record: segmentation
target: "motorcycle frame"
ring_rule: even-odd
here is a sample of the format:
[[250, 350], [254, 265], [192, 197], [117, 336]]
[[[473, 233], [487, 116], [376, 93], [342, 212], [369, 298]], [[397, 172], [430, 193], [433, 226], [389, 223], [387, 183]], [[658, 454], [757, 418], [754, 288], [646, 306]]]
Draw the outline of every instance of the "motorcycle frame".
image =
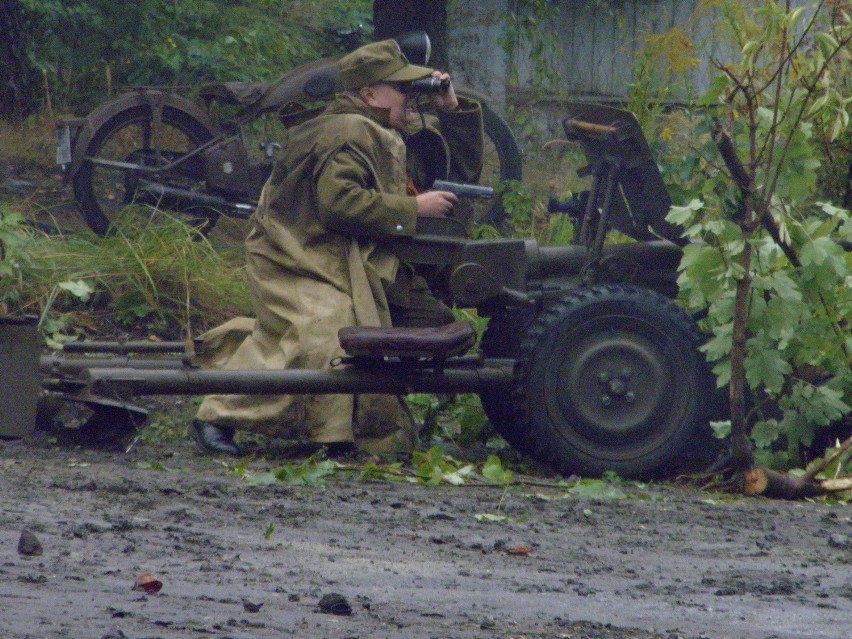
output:
[[[328, 101], [344, 87], [341, 86], [336, 58], [327, 58], [302, 65], [289, 72], [277, 82], [270, 85], [261, 99], [242, 108], [230, 119], [223, 121], [214, 120], [203, 105], [166, 88], [146, 87], [136, 88], [105, 103], [83, 118], [60, 119], [55, 124], [57, 129], [68, 128], [73, 132], [71, 136], [71, 164], [64, 170], [63, 184], [69, 183], [86, 160], [105, 163], [101, 160], [89, 158], [87, 153], [98, 130], [112, 118], [125, 110], [141, 106], [150, 107], [155, 124], [162, 119], [158, 116], [166, 106], [186, 112], [211, 132], [212, 138], [166, 166], [154, 167], [135, 165], [125, 167], [149, 174], [169, 172], [187, 160], [221, 143], [254, 119], [273, 112], [279, 112], [287, 105], [305, 106]], [[482, 102], [488, 100], [484, 95], [466, 88], [457, 88], [459, 94]]]

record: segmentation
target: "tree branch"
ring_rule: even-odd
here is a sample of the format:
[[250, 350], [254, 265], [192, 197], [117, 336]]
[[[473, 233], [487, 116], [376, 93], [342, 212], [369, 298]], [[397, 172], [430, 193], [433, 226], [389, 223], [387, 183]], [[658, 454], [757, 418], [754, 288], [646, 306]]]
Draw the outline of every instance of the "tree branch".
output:
[[805, 474], [804, 477], [813, 480], [817, 475], [852, 448], [852, 435], [841, 444], [835, 452], [830, 455], [823, 458], [812, 466]]
[[[792, 61], [793, 57], [797, 51], [804, 43], [808, 34], [812, 29], [821, 10], [826, 0], [820, 0], [814, 11], [808, 24], [803, 31], [801, 36], [792, 48], [790, 48], [789, 53], [782, 58], [781, 62], [772, 75], [756, 93], [757, 94], [761, 93], [769, 87], [775, 80], [787, 63]], [[789, 14], [789, 2], [787, 11]]]
[[743, 164], [738, 155], [730, 132], [723, 127], [721, 123], [717, 123], [712, 133], [713, 140], [716, 142], [726, 166], [730, 172], [735, 183], [743, 194], [751, 193], [753, 188], [753, 178]]
[[772, 216], [767, 214], [762, 217], [761, 222], [763, 226], [772, 238], [775, 243], [779, 246], [787, 258], [791, 265], [797, 268], [801, 266], [801, 262], [793, 247], [783, 241], [780, 232], [780, 228]]

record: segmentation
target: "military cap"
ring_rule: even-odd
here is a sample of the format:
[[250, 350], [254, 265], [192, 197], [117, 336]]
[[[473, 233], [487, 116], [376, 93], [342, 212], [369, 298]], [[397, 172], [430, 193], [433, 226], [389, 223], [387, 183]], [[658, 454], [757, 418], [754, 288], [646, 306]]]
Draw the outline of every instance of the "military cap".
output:
[[356, 90], [360, 88], [381, 82], [408, 82], [430, 76], [433, 70], [429, 68], [410, 64], [395, 40], [390, 39], [365, 45], [341, 58], [338, 63], [341, 81], [345, 90]]

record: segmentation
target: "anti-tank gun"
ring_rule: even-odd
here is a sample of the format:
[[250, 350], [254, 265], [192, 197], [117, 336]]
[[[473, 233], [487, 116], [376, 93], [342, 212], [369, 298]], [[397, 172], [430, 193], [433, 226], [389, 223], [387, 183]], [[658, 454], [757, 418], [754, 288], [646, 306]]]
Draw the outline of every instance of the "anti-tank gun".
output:
[[[663, 219], [671, 203], [640, 127], [632, 113], [607, 107], [573, 104], [563, 123], [567, 137], [581, 145], [589, 164], [580, 172], [592, 178], [588, 193], [563, 202], [552, 200], [550, 210], [571, 214], [577, 231], [571, 245], [550, 247], [525, 239], [471, 240], [461, 224], [451, 219], [422, 218], [415, 236], [396, 239], [395, 250], [428, 278], [435, 292], [456, 306], [472, 308], [491, 319], [477, 350], [469, 351], [474, 338], [470, 325], [458, 323], [437, 329], [344, 329], [339, 337], [349, 356], [333, 371], [210, 371], [192, 365], [202, 345], [172, 344], [165, 358], [136, 353], [122, 345], [78, 346], [83, 356], [42, 358], [43, 386], [53, 393], [91, 403], [94, 398], [156, 394], [257, 393], [478, 392], [490, 420], [512, 445], [567, 473], [598, 474], [609, 469], [629, 478], [645, 476], [677, 461], [700, 440], [709, 415], [714, 382], [698, 349], [702, 338], [693, 320], [672, 301], [676, 293], [676, 271], [680, 258], [679, 231]], [[633, 241], [609, 244], [604, 240], [612, 228]]]
[[[566, 138], [580, 144], [589, 163], [577, 173], [590, 178], [590, 189], [563, 202], [552, 198], [548, 208], [555, 213], [567, 213], [574, 219], [575, 240], [567, 246], [542, 246], [531, 240], [511, 239], [472, 241], [458, 237], [457, 227], [443, 220], [428, 220], [417, 236], [399, 242], [401, 258], [445, 272], [447, 294], [457, 305], [473, 307], [491, 319], [480, 346], [485, 358], [510, 358], [513, 363], [512, 386], [479, 393], [491, 422], [512, 445], [567, 472], [596, 473], [611, 469], [625, 476], [642, 476], [681, 459], [688, 450], [702, 447], [714, 395], [714, 383], [698, 347], [703, 339], [694, 322], [673, 300], [677, 293], [677, 269], [681, 255], [680, 230], [664, 220], [672, 202], [634, 114], [616, 108], [573, 103], [563, 121]], [[607, 244], [605, 239], [612, 228], [633, 241]]]

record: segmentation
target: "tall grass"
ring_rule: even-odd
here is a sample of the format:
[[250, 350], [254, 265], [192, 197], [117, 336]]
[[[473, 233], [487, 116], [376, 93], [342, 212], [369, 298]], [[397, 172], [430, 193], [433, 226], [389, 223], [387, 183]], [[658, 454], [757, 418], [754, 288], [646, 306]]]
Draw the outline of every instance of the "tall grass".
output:
[[24, 270], [23, 299], [42, 314], [43, 324], [62, 317], [63, 330], [93, 329], [97, 322], [106, 319], [119, 326], [152, 328], [166, 335], [183, 335], [195, 333], [236, 315], [244, 315], [250, 313], [250, 302], [245, 284], [242, 251], [238, 249], [227, 250], [215, 249], [198, 231], [175, 218], [160, 215], [141, 225], [119, 227], [112, 237], [100, 238], [87, 233], [58, 235], [34, 234], [30, 247], [30, 260]]

